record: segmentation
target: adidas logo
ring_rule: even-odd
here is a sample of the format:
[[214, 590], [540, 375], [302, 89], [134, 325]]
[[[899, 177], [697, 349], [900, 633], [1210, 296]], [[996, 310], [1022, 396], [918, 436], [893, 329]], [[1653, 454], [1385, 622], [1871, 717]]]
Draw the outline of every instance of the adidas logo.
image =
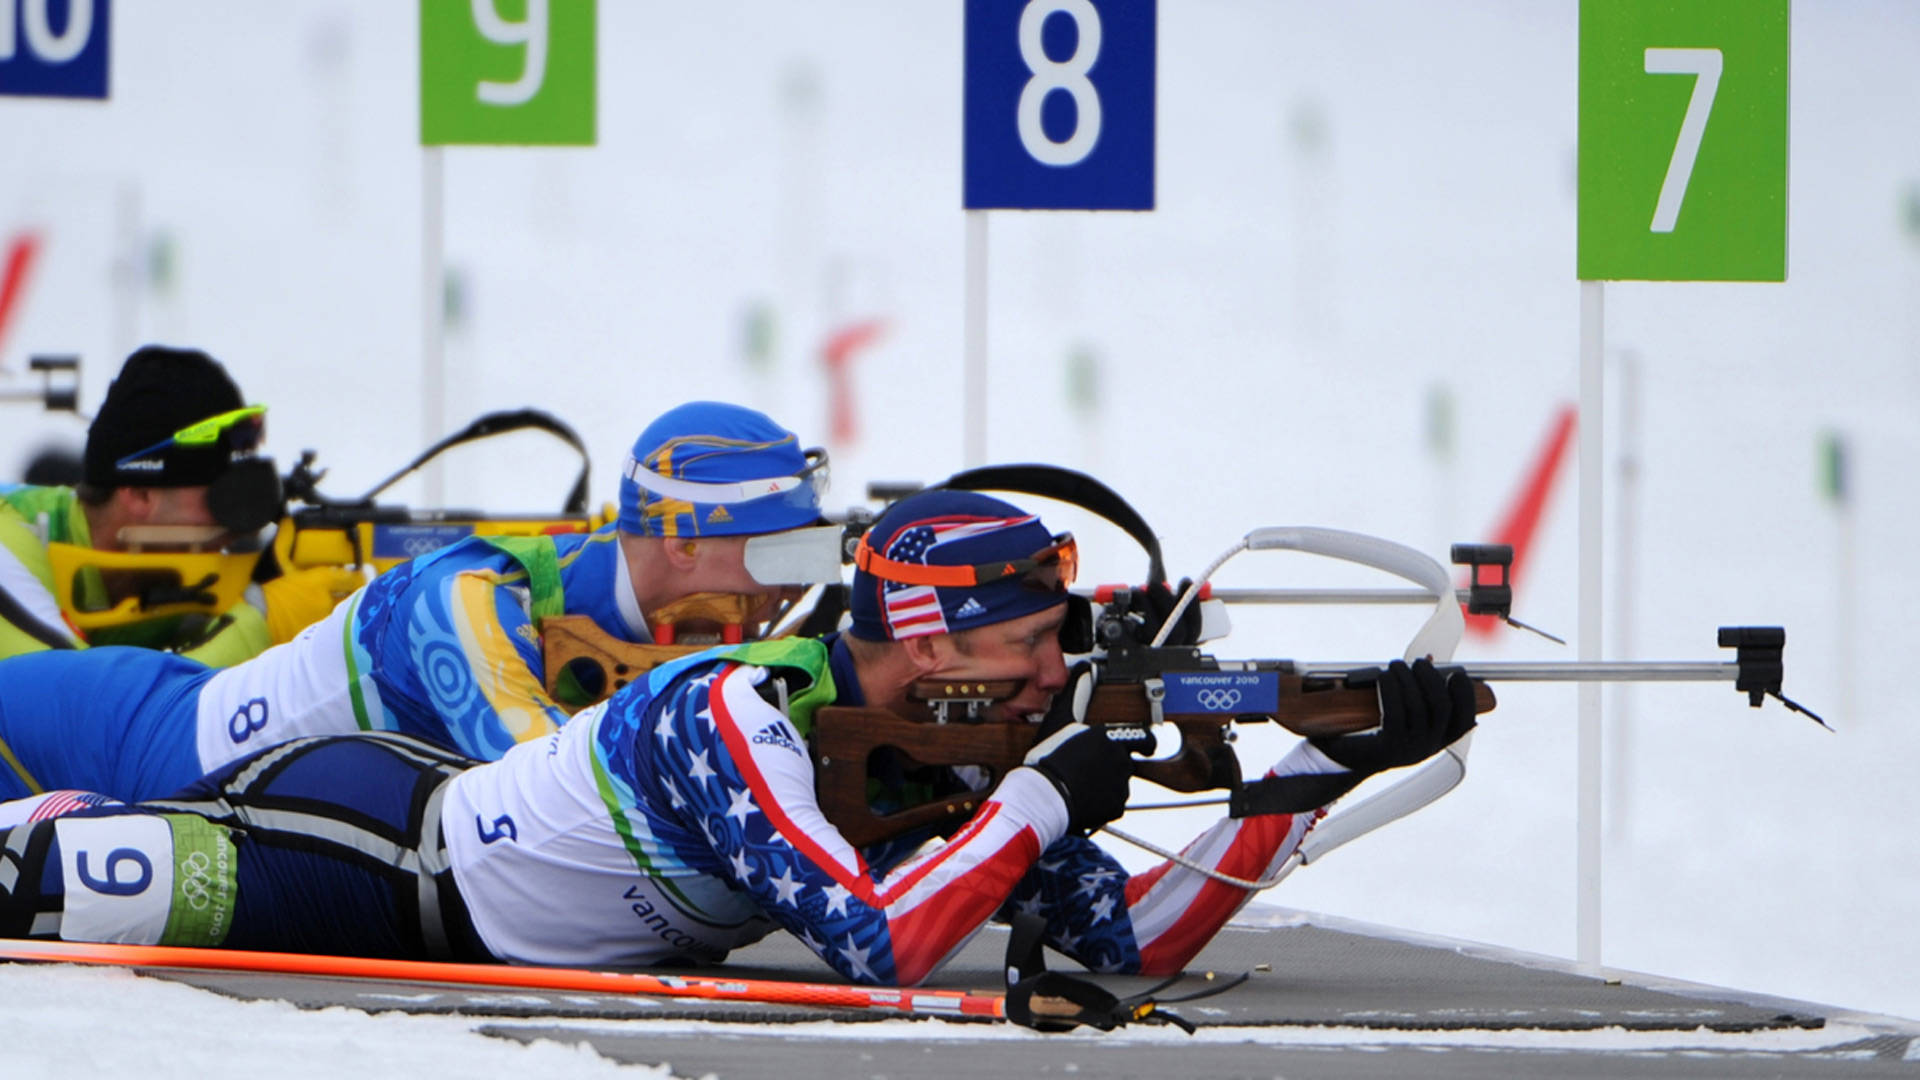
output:
[[751, 742], [758, 745], [770, 745], [782, 747], [800, 756], [805, 756], [804, 753], [789, 734], [785, 725], [778, 721], [768, 724], [751, 738]]
[[706, 519], [708, 523], [720, 523], [733, 521], [732, 516], [726, 509], [724, 505], [716, 505]]
[[975, 597], [969, 597], [955, 613], [955, 618], [960, 619], [984, 616], [987, 612], [985, 607]]

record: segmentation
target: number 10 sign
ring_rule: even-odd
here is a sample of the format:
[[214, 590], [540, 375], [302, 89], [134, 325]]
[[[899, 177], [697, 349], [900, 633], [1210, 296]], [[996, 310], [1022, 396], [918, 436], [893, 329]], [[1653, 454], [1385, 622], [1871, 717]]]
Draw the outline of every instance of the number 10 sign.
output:
[[1584, 280], [1671, 280], [1784, 281], [1786, 276], [1789, 0], [1582, 0], [1580, 7], [1578, 277]]

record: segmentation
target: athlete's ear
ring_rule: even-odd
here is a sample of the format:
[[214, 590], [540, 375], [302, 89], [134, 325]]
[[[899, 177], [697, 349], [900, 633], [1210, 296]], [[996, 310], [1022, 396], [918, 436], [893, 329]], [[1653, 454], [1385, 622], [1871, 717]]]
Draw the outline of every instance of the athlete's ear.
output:
[[129, 524], [144, 524], [154, 516], [159, 499], [158, 489], [152, 488], [123, 486], [115, 489], [111, 497], [119, 506], [123, 519]]
[[677, 572], [689, 572], [697, 565], [699, 546], [696, 542], [682, 538], [656, 538], [670, 566]]
[[947, 655], [951, 650], [947, 634], [925, 634], [900, 640], [899, 644], [915, 669], [917, 677], [924, 677], [945, 667]]

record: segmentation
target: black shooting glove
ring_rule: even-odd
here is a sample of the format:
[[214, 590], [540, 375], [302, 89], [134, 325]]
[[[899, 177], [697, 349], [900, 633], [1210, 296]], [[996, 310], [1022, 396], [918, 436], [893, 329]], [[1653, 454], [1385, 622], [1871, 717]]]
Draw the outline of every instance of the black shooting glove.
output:
[[1081, 835], [1122, 816], [1128, 795], [1133, 753], [1151, 754], [1156, 744], [1152, 733], [1135, 730], [1114, 731], [1121, 739], [1110, 738], [1106, 728], [1084, 724], [1086, 707], [1098, 674], [1092, 663], [1083, 660], [1070, 670], [1067, 687], [1054, 698], [1035, 743], [1022, 761], [1050, 779], [1067, 805], [1070, 830]]
[[1459, 667], [1436, 668], [1430, 659], [1422, 658], [1410, 665], [1396, 659], [1384, 670], [1369, 668], [1348, 675], [1348, 686], [1364, 686], [1368, 680], [1377, 680], [1382, 716], [1381, 727], [1368, 732], [1313, 738], [1312, 744], [1337, 763], [1357, 773], [1366, 775], [1423, 761], [1470, 731], [1476, 724], [1477, 705], [1473, 680]]

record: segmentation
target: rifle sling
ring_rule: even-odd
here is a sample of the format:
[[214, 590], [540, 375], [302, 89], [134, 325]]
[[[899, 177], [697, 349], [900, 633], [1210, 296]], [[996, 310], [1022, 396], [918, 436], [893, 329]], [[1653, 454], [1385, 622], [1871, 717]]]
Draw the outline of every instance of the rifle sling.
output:
[[1313, 810], [1331, 803], [1357, 786], [1366, 776], [1356, 773], [1269, 776], [1238, 786], [1229, 795], [1229, 815], [1236, 819], [1263, 814], [1293, 814]]

